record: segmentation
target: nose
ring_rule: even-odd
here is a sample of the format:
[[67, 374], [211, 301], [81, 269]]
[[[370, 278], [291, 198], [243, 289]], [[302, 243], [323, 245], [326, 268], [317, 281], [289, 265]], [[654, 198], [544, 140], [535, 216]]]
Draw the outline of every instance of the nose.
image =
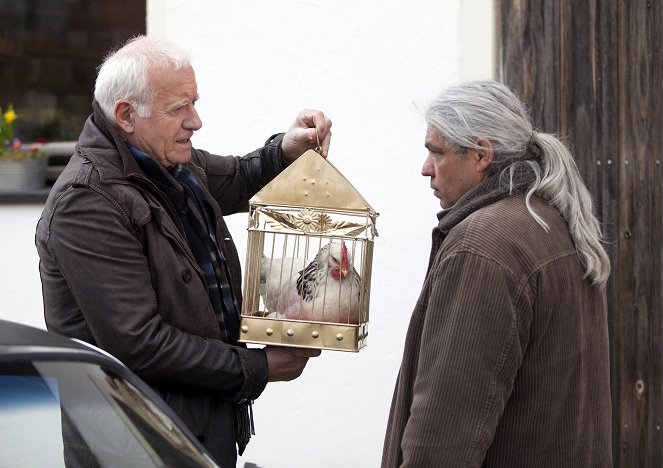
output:
[[426, 157], [426, 158], [422, 167], [421, 171], [421, 175], [427, 177], [433, 176], [434, 175], [433, 166], [430, 154]]
[[202, 122], [194, 105], [189, 103], [189, 111], [186, 119], [184, 120], [183, 125], [184, 128], [189, 129], [195, 131], [199, 130], [202, 126]]

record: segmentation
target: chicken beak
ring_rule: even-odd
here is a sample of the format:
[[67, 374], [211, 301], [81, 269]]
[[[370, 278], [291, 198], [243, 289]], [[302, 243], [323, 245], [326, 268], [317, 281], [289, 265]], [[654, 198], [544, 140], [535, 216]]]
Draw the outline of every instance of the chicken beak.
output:
[[342, 268], [340, 271], [343, 278], [347, 278], [348, 274], [349, 273], [347, 269]]

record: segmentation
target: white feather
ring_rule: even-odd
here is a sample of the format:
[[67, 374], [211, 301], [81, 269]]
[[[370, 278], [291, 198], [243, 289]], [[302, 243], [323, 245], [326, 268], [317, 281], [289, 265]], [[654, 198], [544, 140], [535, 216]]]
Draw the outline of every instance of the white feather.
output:
[[[323, 247], [309, 264], [305, 265], [305, 259], [292, 257], [271, 259], [264, 256], [262, 263], [260, 292], [263, 298], [267, 312], [276, 317], [300, 320], [358, 324], [359, 320], [360, 299], [359, 287], [362, 281], [353, 266], [351, 253], [346, 250], [348, 262], [348, 277], [333, 278], [332, 270], [339, 267], [342, 254], [341, 242], [333, 242]], [[303, 274], [302, 287], [298, 290], [297, 281]], [[310, 294], [304, 294], [303, 289], [307, 289]]]

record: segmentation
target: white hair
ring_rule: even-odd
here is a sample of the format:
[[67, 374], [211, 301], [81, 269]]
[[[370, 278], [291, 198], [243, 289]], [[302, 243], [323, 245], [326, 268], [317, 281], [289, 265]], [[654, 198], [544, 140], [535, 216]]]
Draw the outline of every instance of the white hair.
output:
[[191, 66], [189, 55], [173, 44], [164, 40], [145, 36], [137, 36], [127, 41], [120, 49], [110, 52], [101, 64], [95, 85], [94, 96], [108, 120], [114, 121], [114, 108], [117, 101], [124, 99], [131, 101], [132, 105], [140, 117], [150, 117], [153, 95], [149, 78], [150, 74], [153, 70], [171, 67], [175, 69], [186, 68]]
[[[530, 201], [533, 194], [540, 196], [557, 208], [567, 222], [578, 255], [585, 269], [585, 275], [596, 285], [605, 285], [610, 273], [610, 261], [602, 245], [601, 226], [594, 213], [592, 198], [582, 179], [570, 150], [554, 135], [535, 132], [528, 112], [522, 102], [505, 86], [495, 81], [487, 80], [467, 83], [447, 89], [430, 103], [425, 112], [425, 118], [428, 124], [437, 130], [458, 152], [463, 153], [469, 148], [483, 150], [476, 142], [481, 138], [490, 141], [494, 153], [493, 164], [500, 168], [500, 179], [508, 186], [510, 193], [514, 188], [514, 175], [524, 169], [530, 169], [536, 178], [525, 194], [527, 209], [538, 224], [548, 231], [547, 223], [533, 210]], [[538, 146], [541, 155], [540, 162], [532, 158], [529, 149], [534, 145]]]

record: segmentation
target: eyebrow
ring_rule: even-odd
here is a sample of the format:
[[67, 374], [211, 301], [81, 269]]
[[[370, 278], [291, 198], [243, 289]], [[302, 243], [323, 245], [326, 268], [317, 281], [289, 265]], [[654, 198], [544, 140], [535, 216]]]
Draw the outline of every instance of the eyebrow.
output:
[[179, 100], [172, 103], [169, 107], [169, 109], [173, 110], [187, 105], [190, 103], [195, 102], [199, 99], [199, 95], [196, 94], [193, 99], [187, 99], [189, 98]]
[[446, 148], [439, 147], [429, 142], [426, 142], [424, 146], [425, 146], [425, 148], [432, 152], [443, 154], [446, 149]]

